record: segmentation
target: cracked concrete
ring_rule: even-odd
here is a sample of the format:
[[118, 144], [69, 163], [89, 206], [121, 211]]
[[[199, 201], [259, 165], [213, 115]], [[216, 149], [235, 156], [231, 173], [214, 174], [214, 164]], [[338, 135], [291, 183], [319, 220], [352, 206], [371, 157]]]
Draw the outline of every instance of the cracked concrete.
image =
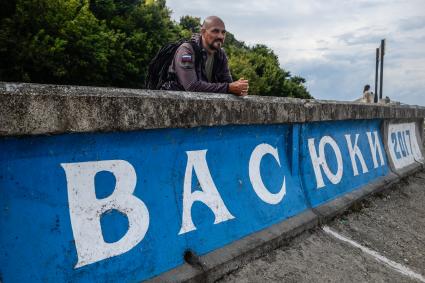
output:
[[109, 88], [57, 85], [48, 85], [0, 82], [0, 136], [10, 136], [52, 134], [79, 132], [129, 131], [162, 128], [183, 128], [187, 127], [260, 124], [298, 123], [331, 120], [366, 119], [423, 119], [425, 115], [425, 107], [402, 105], [383, 105], [336, 101], [303, 100], [293, 98], [250, 96], [243, 98], [225, 94], [174, 92], [154, 91], [150, 90]]

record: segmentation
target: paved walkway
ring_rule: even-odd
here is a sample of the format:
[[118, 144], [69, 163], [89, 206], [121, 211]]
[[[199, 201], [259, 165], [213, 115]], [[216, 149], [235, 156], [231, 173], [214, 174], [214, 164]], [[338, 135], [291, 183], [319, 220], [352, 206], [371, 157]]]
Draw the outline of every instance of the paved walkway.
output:
[[[353, 209], [345, 214], [336, 218], [325, 226], [304, 233], [284, 246], [254, 261], [223, 277], [219, 282], [425, 282], [425, 170], [408, 178], [397, 185], [362, 202]], [[342, 240], [341, 236], [350, 241]]]

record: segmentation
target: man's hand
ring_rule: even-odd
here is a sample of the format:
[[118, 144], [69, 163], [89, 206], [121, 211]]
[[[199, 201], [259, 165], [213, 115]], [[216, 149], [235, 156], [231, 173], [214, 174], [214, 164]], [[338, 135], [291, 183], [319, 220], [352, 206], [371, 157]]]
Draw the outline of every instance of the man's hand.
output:
[[233, 82], [229, 84], [229, 92], [238, 96], [245, 96], [248, 94], [249, 86], [248, 80], [243, 79], [245, 78], [241, 78], [237, 81]]

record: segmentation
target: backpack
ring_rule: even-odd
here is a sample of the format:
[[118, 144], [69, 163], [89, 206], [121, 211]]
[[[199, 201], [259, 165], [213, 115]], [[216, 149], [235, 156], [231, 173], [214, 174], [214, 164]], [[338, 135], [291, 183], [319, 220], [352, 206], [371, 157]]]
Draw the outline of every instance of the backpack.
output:
[[157, 90], [162, 88], [163, 84], [167, 82], [176, 82], [176, 78], [170, 77], [168, 71], [171, 64], [174, 58], [174, 56], [178, 48], [184, 43], [190, 42], [195, 52], [195, 67], [198, 60], [196, 60], [197, 56], [196, 55], [199, 48], [195, 42], [190, 40], [183, 39], [177, 42], [170, 43], [162, 47], [155, 56], [150, 63], [148, 69], [145, 86], [148, 89], [153, 89]]

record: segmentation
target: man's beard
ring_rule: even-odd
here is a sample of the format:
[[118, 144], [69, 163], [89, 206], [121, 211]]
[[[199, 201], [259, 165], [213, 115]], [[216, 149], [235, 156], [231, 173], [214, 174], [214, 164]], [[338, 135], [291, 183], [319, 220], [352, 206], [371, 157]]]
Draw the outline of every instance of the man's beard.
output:
[[[214, 42], [209, 45], [209, 48], [212, 50], [219, 50], [223, 44], [223, 41], [219, 40], [215, 40]], [[219, 46], [217, 47], [214, 45], [217, 43], [219, 43]]]

